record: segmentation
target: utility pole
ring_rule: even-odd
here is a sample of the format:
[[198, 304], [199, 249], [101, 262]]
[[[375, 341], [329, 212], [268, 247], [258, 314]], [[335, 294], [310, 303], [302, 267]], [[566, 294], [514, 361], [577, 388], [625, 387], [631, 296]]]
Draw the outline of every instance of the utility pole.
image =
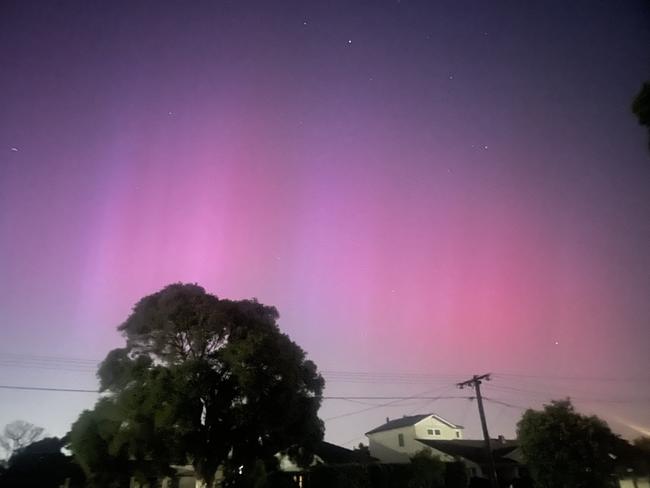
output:
[[476, 395], [481, 423], [485, 446], [485, 449], [489, 464], [488, 473], [491, 485], [492, 488], [498, 488], [497, 476], [490, 441], [483, 405], [480, 387], [482, 380], [490, 381], [490, 374], [486, 374], [482, 375], [475, 375], [470, 379], [456, 385], [462, 390], [465, 386], [473, 387], [476, 393]]

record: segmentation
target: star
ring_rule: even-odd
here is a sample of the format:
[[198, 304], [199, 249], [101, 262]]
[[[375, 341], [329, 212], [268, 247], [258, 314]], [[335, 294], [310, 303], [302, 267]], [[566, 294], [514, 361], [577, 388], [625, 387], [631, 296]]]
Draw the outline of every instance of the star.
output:
[[16, 147], [11, 147], [11, 151], [13, 152], [17, 152], [20, 150]]
[[448, 78], [450, 79], [448, 80], [453, 80], [454, 78], [453, 74], [450, 74]]
[[350, 38], [347, 42], [348, 45], [352, 43], [352, 41]]
[[486, 146], [485, 144], [483, 147], [484, 150], [487, 150], [488, 148], [487, 144]]
[[555, 341], [554, 343], [555, 345], [559, 345], [559, 341]]
[[170, 110], [168, 113], [169, 116], [172, 116], [173, 114], [172, 110], [171, 112]]
[[304, 19], [303, 24], [305, 27], [308, 23], [308, 21], [306, 20], [305, 21]]

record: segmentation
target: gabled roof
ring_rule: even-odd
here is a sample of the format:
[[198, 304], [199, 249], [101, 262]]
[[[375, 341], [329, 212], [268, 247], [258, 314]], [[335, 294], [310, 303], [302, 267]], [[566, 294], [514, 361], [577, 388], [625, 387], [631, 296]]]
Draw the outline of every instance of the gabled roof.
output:
[[[418, 441], [427, 446], [454, 457], [462, 457], [478, 464], [488, 463], [483, 440], [466, 440], [462, 439], [446, 440], [417, 439]], [[495, 463], [500, 464], [518, 464], [517, 461], [506, 456], [518, 448], [518, 444], [516, 440], [491, 439], [490, 443], [492, 450]]]
[[456, 429], [463, 429], [463, 427], [452, 423], [435, 414], [422, 414], [418, 415], [408, 416], [389, 421], [367, 432], [366, 435], [373, 434], [378, 432], [387, 431], [399, 428], [407, 427], [413, 425], [430, 416], [450, 427]]
[[435, 418], [437, 420], [453, 429], [464, 429], [464, 427], [463, 426], [458, 424], [454, 424], [448, 421], [436, 414], [431, 414], [431, 416]]
[[404, 416], [404, 417], [389, 421], [367, 432], [366, 431], [366, 435], [389, 430], [410, 426], [429, 416], [429, 414], [422, 414], [424, 415]]

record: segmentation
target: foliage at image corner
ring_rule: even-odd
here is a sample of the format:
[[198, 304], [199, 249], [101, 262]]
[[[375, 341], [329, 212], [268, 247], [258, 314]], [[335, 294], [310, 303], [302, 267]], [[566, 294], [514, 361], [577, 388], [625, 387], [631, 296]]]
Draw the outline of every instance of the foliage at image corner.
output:
[[303, 350], [278, 329], [278, 310], [253, 300], [232, 301], [209, 294], [199, 285], [178, 283], [141, 299], [125, 322], [118, 328], [126, 340], [126, 346], [110, 352], [100, 366], [98, 374], [103, 395], [92, 410], [84, 411], [71, 429], [70, 448], [93, 484], [103, 486], [122, 482], [120, 472], [138, 473], [142, 478], [167, 475], [172, 464], [192, 464], [199, 478], [210, 483], [220, 465], [226, 476], [224, 486], [246, 485], [240, 471], [253, 473], [263, 463], [266, 470], [273, 471], [277, 464], [275, 453], [286, 452], [304, 467], [311, 462], [314, 447], [322, 440], [324, 426], [318, 415], [324, 384], [315, 364], [307, 359]]

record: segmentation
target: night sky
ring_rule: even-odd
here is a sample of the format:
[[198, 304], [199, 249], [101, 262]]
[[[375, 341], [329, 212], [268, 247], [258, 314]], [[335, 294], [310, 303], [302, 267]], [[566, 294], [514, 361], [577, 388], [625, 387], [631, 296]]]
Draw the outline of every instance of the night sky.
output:
[[[325, 372], [327, 396], [469, 396], [452, 385], [475, 373], [495, 372], [483, 393], [494, 401], [486, 404], [491, 433], [512, 436], [522, 409], [571, 394], [579, 410], [604, 417], [615, 431], [629, 438], [650, 433], [650, 159], [645, 133], [629, 108], [643, 81], [650, 78], [650, 7], [643, 1], [270, 1], [138, 1], [32, 2], [4, 0], [0, 6], [0, 385], [95, 389], [94, 363], [124, 342], [116, 330], [139, 298], [173, 282], [197, 282], [221, 298], [256, 298], [279, 309], [281, 326]], [[374, 408], [391, 400], [323, 400], [326, 439], [350, 447], [386, 418], [433, 411], [467, 427], [466, 438], [480, 436], [475, 401], [456, 399], [413, 399]], [[97, 397], [91, 393], [0, 390], [0, 426], [20, 417], [60, 436]]]

